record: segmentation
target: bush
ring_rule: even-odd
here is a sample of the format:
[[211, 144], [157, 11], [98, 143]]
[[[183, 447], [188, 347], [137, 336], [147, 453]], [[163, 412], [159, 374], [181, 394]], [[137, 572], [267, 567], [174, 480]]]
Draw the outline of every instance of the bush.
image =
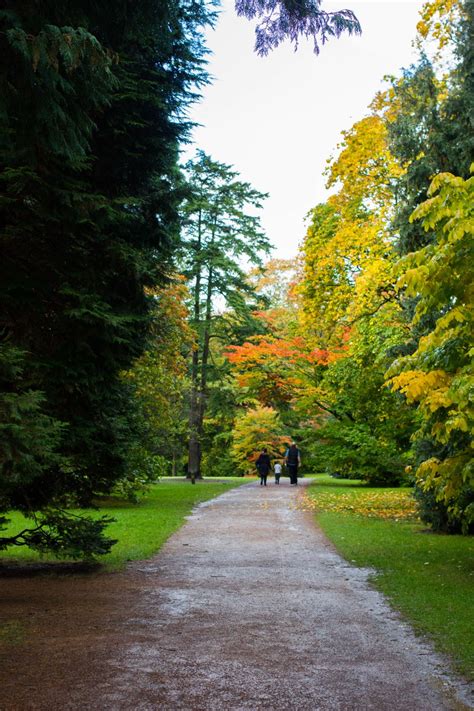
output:
[[[419, 509], [419, 514], [422, 521], [430, 525], [435, 532], [474, 534], [474, 523], [460, 518], [451, 511], [445, 502], [437, 500], [434, 492], [429, 490], [423, 490], [418, 486], [414, 486], [414, 496], [417, 502]], [[467, 510], [474, 507], [474, 489], [468, 487], [464, 487], [458, 497], [457, 503], [461, 505], [463, 510]]]
[[369, 425], [351, 422], [347, 424], [337, 421], [330, 421], [317, 431], [313, 433], [313, 442], [307, 443], [313, 460], [317, 460], [317, 470], [322, 470], [339, 478], [360, 479], [372, 486], [398, 486], [405, 482], [405, 455], [398, 450], [393, 440], [387, 440], [370, 431]]

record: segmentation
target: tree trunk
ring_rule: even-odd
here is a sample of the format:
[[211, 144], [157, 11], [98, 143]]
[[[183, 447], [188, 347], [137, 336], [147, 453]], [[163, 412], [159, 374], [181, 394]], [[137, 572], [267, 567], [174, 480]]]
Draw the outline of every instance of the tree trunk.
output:
[[[189, 421], [188, 466], [187, 478], [194, 484], [196, 479], [201, 479], [202, 477], [200, 470], [201, 456], [201, 447], [200, 443], [202, 431], [201, 400], [199, 389], [199, 332], [198, 335], [198, 342], [192, 356], [190, 408]], [[200, 257], [202, 238], [202, 232], [201, 213], [199, 213], [198, 224], [198, 236], [196, 252], [196, 263], [197, 267], [194, 290], [194, 323], [199, 330], [200, 320], [201, 269], [200, 262]]]
[[202, 432], [202, 417], [201, 394], [199, 391], [198, 370], [198, 366], [199, 354], [197, 350], [193, 352], [192, 378], [192, 382], [190, 404], [189, 427], [188, 464], [188, 472], [187, 476], [194, 485], [196, 479], [201, 479], [202, 477], [200, 470], [201, 456], [201, 447], [200, 443]]

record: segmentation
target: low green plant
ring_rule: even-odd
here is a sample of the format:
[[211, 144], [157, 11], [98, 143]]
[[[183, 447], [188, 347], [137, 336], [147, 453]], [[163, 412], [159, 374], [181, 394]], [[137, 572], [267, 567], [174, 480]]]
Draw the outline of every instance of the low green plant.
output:
[[[147, 558], [155, 554], [171, 534], [179, 528], [194, 506], [201, 502], [212, 498], [242, 483], [241, 478], [224, 481], [199, 481], [194, 487], [182, 479], [168, 479], [150, 486], [149, 491], [140, 502], [135, 504], [127, 500], [115, 498], [103, 499], [100, 503], [98, 510], [89, 515], [97, 520], [107, 517], [115, 520], [107, 528], [107, 534], [118, 541], [110, 552], [100, 558], [108, 569], [120, 568], [128, 561]], [[1, 552], [0, 562], [22, 562], [26, 563], [55, 560], [51, 554], [33, 551], [25, 547], [14, 547]], [[15, 513], [9, 516], [10, 522], [8, 532], [20, 531], [24, 521], [20, 514]]]

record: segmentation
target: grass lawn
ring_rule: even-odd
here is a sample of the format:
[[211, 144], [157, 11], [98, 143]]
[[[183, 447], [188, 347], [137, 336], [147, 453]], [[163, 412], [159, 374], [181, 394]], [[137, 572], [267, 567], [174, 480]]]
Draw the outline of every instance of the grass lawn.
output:
[[343, 556], [357, 566], [374, 568], [377, 572], [373, 578], [374, 584], [409, 621], [417, 632], [428, 634], [438, 650], [449, 655], [457, 669], [470, 679], [474, 679], [474, 628], [472, 615], [474, 595], [474, 541], [472, 537], [437, 534], [427, 531], [427, 527], [415, 518], [409, 489], [371, 489], [358, 482], [336, 479], [322, 475], [317, 477], [306, 496], [306, 505], [315, 510], [319, 524]]
[[[158, 550], [174, 531], [180, 527], [185, 518], [196, 504], [215, 497], [230, 489], [249, 481], [249, 479], [231, 478], [223, 480], [207, 479], [198, 482], [194, 485], [183, 479], [166, 478], [151, 487], [149, 491], [137, 505], [121, 500], [108, 499], [102, 503], [98, 511], [84, 513], [95, 516], [108, 515], [117, 520], [106, 529], [107, 535], [118, 540], [109, 554], [99, 558], [100, 562], [105, 564], [108, 570], [122, 567], [128, 561], [148, 558]], [[42, 556], [24, 547], [9, 549], [0, 553], [0, 562], [25, 562], [52, 561], [56, 559], [51, 556]], [[14, 534], [29, 524], [20, 514], [14, 513], [8, 516], [11, 520], [5, 535]]]

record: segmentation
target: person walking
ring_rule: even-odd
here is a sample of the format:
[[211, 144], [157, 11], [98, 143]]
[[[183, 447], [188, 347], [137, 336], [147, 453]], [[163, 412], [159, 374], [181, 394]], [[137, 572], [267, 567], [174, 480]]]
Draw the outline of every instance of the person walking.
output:
[[282, 466], [280, 462], [276, 462], [274, 465], [275, 480], [275, 484], [279, 484], [280, 482], [280, 478], [282, 470]]
[[266, 486], [267, 484], [267, 476], [271, 469], [271, 461], [266, 448], [263, 448], [256, 462], [256, 467], [261, 480], [260, 484]]
[[285, 462], [288, 469], [289, 474], [290, 478], [290, 485], [298, 485], [297, 476], [298, 472], [298, 468], [301, 464], [301, 458], [300, 451], [297, 447], [295, 442], [292, 442], [289, 448], [285, 454]]

